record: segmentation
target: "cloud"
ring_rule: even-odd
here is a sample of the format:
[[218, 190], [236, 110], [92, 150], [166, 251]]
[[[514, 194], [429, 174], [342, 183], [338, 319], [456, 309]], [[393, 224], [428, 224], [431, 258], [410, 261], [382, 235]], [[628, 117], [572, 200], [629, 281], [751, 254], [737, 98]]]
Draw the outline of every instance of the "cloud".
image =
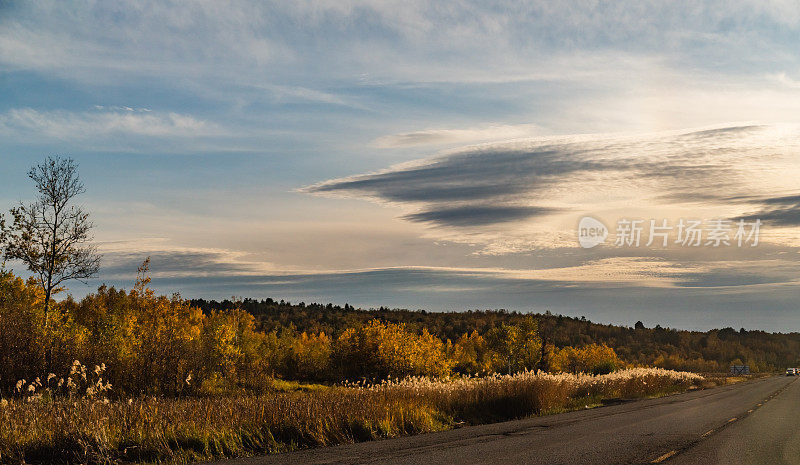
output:
[[744, 220], [753, 221], [757, 219], [777, 225], [784, 226], [800, 226], [800, 195], [785, 196], [765, 198], [750, 203], [760, 203], [762, 207], [760, 211], [739, 217]]
[[494, 224], [526, 219], [551, 214], [558, 211], [552, 208], [520, 206], [489, 206], [478, 205], [471, 206], [443, 208], [410, 214], [403, 216], [406, 220], [451, 226], [470, 226]]
[[365, 109], [364, 106], [353, 99], [332, 93], [300, 86], [279, 85], [269, 84], [254, 85], [255, 88], [265, 90], [271, 93], [276, 101], [281, 102], [290, 102], [295, 101], [308, 102], [312, 102], [331, 105], [336, 105], [358, 109]]
[[615, 165], [604, 160], [581, 160], [570, 155], [570, 145], [535, 141], [530, 143], [490, 145], [466, 149], [453, 154], [391, 169], [382, 172], [329, 181], [305, 188], [306, 192], [351, 194], [355, 196], [371, 196], [388, 201], [403, 202], [425, 202], [478, 200], [524, 193], [552, 183], [560, 176], [587, 170], [616, 169]]
[[136, 269], [147, 256], [151, 259], [150, 268], [151, 275], [163, 282], [191, 280], [223, 288], [227, 285], [246, 286], [281, 286], [302, 288], [304, 283], [315, 282], [317, 286], [327, 283], [334, 288], [350, 280], [360, 282], [366, 279], [374, 286], [387, 286], [395, 290], [412, 289], [417, 293], [425, 289], [438, 292], [451, 292], [455, 290], [475, 291], [498, 285], [530, 286], [537, 289], [581, 288], [590, 289], [605, 287], [630, 288], [716, 288], [720, 293], [765, 285], [789, 285], [797, 282], [796, 262], [789, 260], [770, 260], [770, 272], [763, 273], [764, 261], [687, 262], [681, 263], [658, 257], [610, 257], [591, 260], [575, 265], [556, 266], [534, 270], [478, 267], [457, 267], [411, 266], [316, 271], [302, 270], [279, 270], [266, 263], [249, 262], [242, 253], [218, 249], [163, 248], [129, 252], [105, 244], [103, 278], [115, 281], [132, 281], [136, 275]]
[[629, 59], [629, 64], [665, 60], [702, 67], [752, 68], [762, 63], [764, 51], [785, 51], [784, 61], [794, 64], [793, 43], [784, 31], [798, 28], [800, 12], [794, 5], [748, 1], [734, 6], [721, 0], [692, 4], [644, 4], [634, 1], [597, 4], [535, 1], [505, 7], [489, 6], [477, 0], [442, 2], [435, 7], [421, 0], [399, 2], [349, 1], [281, 2], [238, 1], [222, 4], [212, 1], [198, 1], [190, 8], [179, 2], [122, 0], [111, 5], [88, 5], [69, 2], [42, 2], [14, 5], [0, 22], [0, 60], [10, 69], [47, 70], [85, 81], [158, 73], [165, 77], [228, 78], [237, 82], [263, 83], [265, 75], [276, 84], [287, 85], [302, 76], [306, 82], [323, 75], [343, 80], [366, 74], [376, 81], [407, 82], [510, 81], [589, 73], [616, 56], [614, 67], [620, 69], [620, 55]]
[[129, 107], [107, 111], [101, 107], [93, 112], [43, 111], [26, 108], [10, 110], [0, 115], [0, 133], [21, 136], [32, 134], [37, 136], [63, 140], [82, 140], [100, 138], [112, 135], [127, 135], [157, 137], [191, 137], [223, 135], [225, 131], [216, 124], [201, 120], [189, 115], [174, 113], [158, 113], [145, 109], [137, 111]]
[[[293, 302], [348, 303], [366, 308], [384, 306], [416, 309], [460, 311], [468, 309], [504, 308], [511, 310], [543, 312], [549, 310], [574, 316], [586, 315], [601, 321], [631, 325], [637, 320], [684, 328], [719, 328], [722, 314], [727, 326], [782, 330], [793, 327], [796, 316], [796, 268], [781, 267], [783, 272], [791, 272], [791, 278], [774, 275], [767, 279], [747, 275], [752, 267], [736, 273], [741, 264], [731, 263], [729, 267], [713, 269], [702, 265], [694, 267], [651, 259], [627, 259], [621, 258], [541, 271], [407, 267], [313, 273], [198, 274], [194, 275], [161, 273], [154, 276], [152, 287], [163, 293], [180, 292], [186, 298], [228, 298], [233, 295], [261, 298], [287, 299]], [[118, 280], [104, 280], [107, 284], [130, 288], [133, 276]], [[706, 272], [715, 281], [710, 285], [702, 279]], [[753, 312], [753, 308], [762, 308], [769, 302], [769, 311]]]
[[797, 126], [739, 125], [640, 135], [589, 135], [543, 138], [479, 145], [457, 150], [432, 158], [396, 166], [380, 172], [332, 180], [303, 188], [308, 193], [366, 198], [413, 210], [402, 217], [408, 220], [471, 230], [494, 224], [560, 213], [579, 213], [628, 205], [630, 215], [650, 207], [651, 214], [683, 204], [692, 206], [701, 198], [704, 208], [721, 207], [741, 213], [744, 206], [728, 200], [734, 195], [772, 192], [792, 186], [785, 176], [798, 171], [800, 132]]
[[269, 262], [248, 260], [248, 254], [239, 251], [216, 248], [184, 247], [172, 245], [163, 239], [140, 239], [132, 241], [103, 242], [98, 245], [103, 257], [102, 273], [105, 278], [118, 280], [123, 279], [131, 280], [135, 277], [137, 269], [146, 258], [151, 258], [150, 269], [153, 277], [194, 277], [213, 276], [217, 277], [230, 276], [243, 276], [275, 271], [274, 266]]
[[503, 140], [534, 136], [542, 133], [542, 129], [538, 125], [528, 124], [519, 125], [494, 125], [465, 129], [430, 129], [389, 135], [380, 137], [374, 140], [372, 145], [379, 148], [388, 148], [472, 142], [490, 140]]
[[[190, 8], [178, 2], [120, 0], [112, 5], [49, 1], [13, 4], [0, 18], [0, 65], [14, 76], [29, 75], [74, 90], [77, 98], [86, 98], [86, 89], [116, 89], [139, 98], [130, 103], [174, 110], [178, 115], [196, 103], [222, 113], [236, 125], [256, 131], [277, 127], [328, 133], [319, 138], [295, 137], [308, 145], [321, 138], [333, 150], [361, 150], [370, 139], [376, 147], [420, 147], [525, 137], [541, 134], [540, 126], [558, 134], [581, 131], [650, 130], [716, 123], [731, 118], [792, 119], [798, 112], [797, 90], [775, 77], [800, 67], [794, 45], [781, 31], [798, 29], [794, 8], [752, 2], [732, 7], [722, 2], [666, 6], [627, 1], [612, 5], [589, 5], [579, 2], [529, 2], [522, 5], [490, 7], [476, 0], [445, 2], [434, 8], [424, 1], [394, 2], [347, 1], [277, 2], [237, 1], [223, 5], [212, 1], [198, 1]], [[764, 56], [776, 57], [765, 70]], [[421, 129], [408, 127], [408, 121], [418, 122]]]
[[776, 81], [785, 86], [789, 88], [796, 89], [800, 89], [800, 81], [794, 79], [789, 76], [785, 73], [781, 72], [772, 76]]

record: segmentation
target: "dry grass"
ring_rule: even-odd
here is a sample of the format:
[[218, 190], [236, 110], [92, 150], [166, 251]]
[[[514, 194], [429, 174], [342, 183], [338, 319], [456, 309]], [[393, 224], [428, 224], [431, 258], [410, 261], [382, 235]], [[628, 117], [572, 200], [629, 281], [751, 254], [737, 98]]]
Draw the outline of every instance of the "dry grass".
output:
[[684, 390], [702, 383], [703, 378], [696, 375], [657, 369], [632, 369], [601, 376], [534, 373], [528, 372], [510, 376], [440, 380], [413, 378], [373, 386], [316, 388], [312, 391], [277, 392], [270, 395], [174, 399], [150, 398], [115, 402], [83, 400], [75, 401], [13, 400], [0, 406], [0, 460], [5, 463], [73, 463], [166, 462], [183, 463], [220, 457], [276, 452], [447, 429], [460, 422], [477, 423], [510, 419], [580, 407], [606, 398], [656, 396]]
[[727, 373], [701, 373], [704, 380], [699, 387], [704, 388], [734, 384], [750, 380], [774, 375], [774, 373], [765, 372], [767, 373], [755, 373], [747, 375], [732, 376]]
[[307, 447], [321, 446], [445, 429], [447, 422], [428, 406], [415, 402], [401, 402], [370, 391], [341, 388], [331, 388], [323, 391], [286, 393], [256, 396], [218, 397], [175, 399], [151, 398], [118, 402], [80, 401], [32, 402], [15, 400], [0, 408], [0, 456], [5, 463], [108, 463], [118, 460], [140, 462], [164, 461], [182, 463], [206, 459], [256, 453], [272, 453]]
[[703, 378], [697, 374], [653, 368], [635, 368], [596, 376], [584, 374], [525, 372], [512, 375], [497, 375], [488, 377], [462, 378], [446, 381], [421, 378], [409, 378], [395, 382], [389, 382], [367, 388], [373, 391], [397, 395], [401, 394], [408, 398], [422, 399], [439, 410], [462, 421], [473, 423], [482, 423], [538, 414], [568, 410], [598, 403], [602, 400], [620, 398], [625, 399], [666, 395], [702, 385]]

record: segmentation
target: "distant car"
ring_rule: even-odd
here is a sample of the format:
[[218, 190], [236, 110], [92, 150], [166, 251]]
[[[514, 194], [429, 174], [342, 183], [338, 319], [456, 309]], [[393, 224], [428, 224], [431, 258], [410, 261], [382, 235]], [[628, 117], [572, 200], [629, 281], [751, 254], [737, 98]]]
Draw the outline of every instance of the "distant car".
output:
[[788, 368], [786, 371], [786, 376], [796, 376], [797, 374], [797, 369], [795, 368]]

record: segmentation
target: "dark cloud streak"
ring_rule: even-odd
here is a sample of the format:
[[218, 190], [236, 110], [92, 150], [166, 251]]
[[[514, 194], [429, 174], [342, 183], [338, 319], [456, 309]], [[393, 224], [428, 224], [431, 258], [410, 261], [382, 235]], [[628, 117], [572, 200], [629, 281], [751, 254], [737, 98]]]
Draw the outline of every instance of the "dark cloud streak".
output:
[[787, 195], [789, 196], [766, 197], [741, 197], [736, 200], [753, 205], [760, 210], [751, 214], [745, 215], [735, 218], [737, 220], [742, 219], [748, 221], [754, 221], [757, 219], [780, 226], [800, 226], [800, 195]]
[[486, 225], [508, 222], [556, 213], [561, 210], [543, 207], [515, 206], [491, 206], [469, 205], [461, 207], [444, 208], [405, 215], [404, 219], [416, 222], [423, 222], [448, 226], [463, 226]]

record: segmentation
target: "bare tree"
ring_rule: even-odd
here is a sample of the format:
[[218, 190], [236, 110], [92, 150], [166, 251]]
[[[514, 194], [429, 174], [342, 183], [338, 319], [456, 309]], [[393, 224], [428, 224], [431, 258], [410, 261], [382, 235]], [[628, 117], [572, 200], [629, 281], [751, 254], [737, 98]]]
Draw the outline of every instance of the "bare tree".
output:
[[14, 221], [8, 226], [0, 219], [0, 239], [4, 245], [4, 254], [7, 259], [21, 260], [33, 274], [45, 293], [45, 325], [47, 326], [52, 294], [59, 289], [64, 282], [73, 279], [84, 280], [97, 275], [101, 258], [91, 240], [90, 232], [93, 226], [87, 213], [72, 204], [74, 198], [86, 190], [79, 178], [75, 162], [71, 158], [47, 157], [44, 163], [34, 166], [27, 175], [34, 182], [39, 195], [34, 202], [27, 204], [21, 203], [9, 211]]

